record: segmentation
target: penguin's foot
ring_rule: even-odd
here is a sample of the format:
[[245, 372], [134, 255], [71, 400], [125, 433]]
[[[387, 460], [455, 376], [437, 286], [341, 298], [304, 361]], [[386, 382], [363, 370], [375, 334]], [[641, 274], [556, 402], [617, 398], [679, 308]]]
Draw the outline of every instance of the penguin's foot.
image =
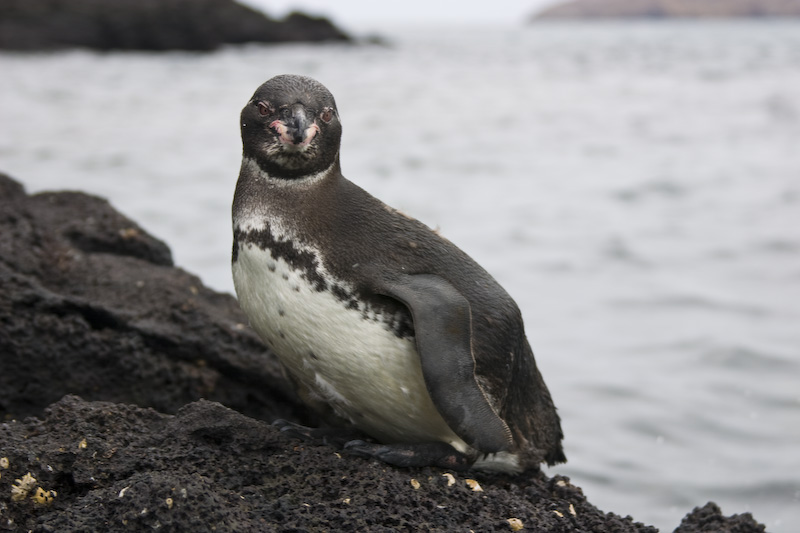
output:
[[416, 467], [435, 466], [455, 470], [466, 470], [470, 468], [471, 462], [466, 455], [456, 450], [451, 446], [442, 442], [437, 442], [406, 444], [378, 444], [366, 442], [362, 440], [354, 440], [345, 444], [344, 448], [346, 452], [357, 456], [374, 458], [386, 463], [400, 467]]
[[281, 430], [281, 433], [287, 437], [294, 438], [307, 442], [332, 446], [338, 449], [344, 448], [346, 444], [352, 441], [365, 438], [364, 434], [352, 428], [313, 428], [290, 422], [282, 419], [278, 419], [271, 424]]

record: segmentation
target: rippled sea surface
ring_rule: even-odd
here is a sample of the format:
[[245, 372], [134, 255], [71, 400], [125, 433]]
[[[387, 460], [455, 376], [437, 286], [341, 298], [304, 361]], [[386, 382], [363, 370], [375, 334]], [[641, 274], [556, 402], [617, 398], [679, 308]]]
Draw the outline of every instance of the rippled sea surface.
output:
[[524, 28], [414, 30], [389, 33], [390, 46], [288, 46], [229, 48], [213, 54], [99, 54], [81, 51], [42, 55], [0, 54], [0, 169], [22, 181], [29, 190], [78, 189], [103, 196], [171, 246], [177, 262], [218, 290], [233, 291], [228, 267], [231, 239], [229, 208], [239, 164], [238, 112], [257, 86], [275, 73], [309, 74], [325, 83], [336, 96], [345, 128], [341, 162], [346, 176], [389, 203], [438, 228], [492, 272], [521, 305], [531, 343], [563, 419], [569, 463], [548, 471], [569, 475], [597, 506], [671, 531], [692, 506], [715, 500], [727, 515], [750, 511], [773, 532], [797, 532], [800, 522], [800, 24], [755, 23], [550, 25]]

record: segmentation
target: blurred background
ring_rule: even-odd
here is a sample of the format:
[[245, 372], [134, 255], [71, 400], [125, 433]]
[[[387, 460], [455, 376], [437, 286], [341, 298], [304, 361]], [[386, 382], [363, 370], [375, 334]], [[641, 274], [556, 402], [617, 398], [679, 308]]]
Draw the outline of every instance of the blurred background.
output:
[[342, 162], [344, 175], [384, 201], [437, 228], [496, 276], [521, 306], [529, 339], [563, 420], [568, 463], [547, 470], [548, 475], [567, 474], [599, 508], [671, 531], [689, 509], [713, 499], [728, 514], [749, 511], [772, 532], [793, 532], [800, 521], [800, 18], [719, 18], [534, 18], [557, 1], [499, 0], [484, 4], [407, 0], [401, 3], [248, 0], [248, 4], [278, 18], [295, 9], [327, 17], [352, 39], [320, 43], [246, 44], [219, 46], [210, 51], [101, 51], [72, 47], [46, 52], [0, 51], [0, 170], [23, 182], [28, 190], [75, 189], [99, 195], [171, 246], [177, 263], [217, 290], [232, 292], [230, 204], [241, 158], [237, 114], [259, 84], [280, 72], [309, 75], [323, 82], [336, 97], [344, 127]]

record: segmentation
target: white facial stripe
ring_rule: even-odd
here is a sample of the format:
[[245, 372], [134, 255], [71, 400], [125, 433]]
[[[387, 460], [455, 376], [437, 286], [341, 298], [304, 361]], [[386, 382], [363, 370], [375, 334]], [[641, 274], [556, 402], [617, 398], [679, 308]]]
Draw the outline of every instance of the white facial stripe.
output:
[[271, 185], [279, 187], [293, 187], [306, 186], [314, 183], [324, 178], [333, 169], [335, 162], [328, 167], [320, 171], [296, 178], [288, 179], [274, 177], [263, 171], [255, 160], [247, 157], [243, 157], [240, 173], [248, 172], [252, 175], [256, 176], [256, 179], [263, 180]]

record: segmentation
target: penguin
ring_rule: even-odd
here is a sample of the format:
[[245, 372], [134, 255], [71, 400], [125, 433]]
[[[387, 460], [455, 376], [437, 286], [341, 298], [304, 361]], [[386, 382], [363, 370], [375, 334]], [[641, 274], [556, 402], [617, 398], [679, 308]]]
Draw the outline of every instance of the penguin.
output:
[[301, 399], [335, 427], [355, 428], [377, 442], [355, 439], [344, 447], [349, 451], [401, 466], [439, 465], [516, 473], [566, 461], [560, 419], [525, 335], [521, 313], [515, 302], [490, 274], [456, 246], [425, 225], [380, 201], [342, 175], [340, 163], [341, 120], [333, 95], [320, 82], [305, 76], [279, 75], [261, 84], [240, 113], [243, 159], [232, 205], [233, 238], [232, 271], [237, 299], [255, 331], [279, 358]]

